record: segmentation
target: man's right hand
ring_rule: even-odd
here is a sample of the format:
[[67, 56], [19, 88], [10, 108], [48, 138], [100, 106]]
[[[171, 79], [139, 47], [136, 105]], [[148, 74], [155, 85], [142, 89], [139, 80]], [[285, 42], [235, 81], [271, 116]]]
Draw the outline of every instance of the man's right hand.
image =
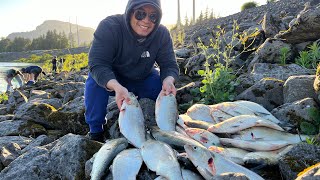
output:
[[127, 89], [120, 84], [117, 80], [113, 79], [109, 81], [108, 80], [107, 86], [106, 84], [107, 89], [115, 91], [115, 96], [117, 105], [120, 111], [123, 101], [126, 101], [126, 103], [130, 104], [130, 102], [129, 93]]

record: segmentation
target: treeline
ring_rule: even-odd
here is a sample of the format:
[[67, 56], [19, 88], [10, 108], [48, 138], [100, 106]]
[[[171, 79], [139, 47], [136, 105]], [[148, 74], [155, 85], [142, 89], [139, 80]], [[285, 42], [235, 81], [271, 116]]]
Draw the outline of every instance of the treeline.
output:
[[49, 30], [46, 34], [32, 40], [26, 38], [18, 37], [14, 38], [14, 40], [11, 40], [7, 38], [2, 38], [0, 41], [0, 52], [18, 52], [32, 50], [40, 50], [59, 49], [68, 48], [69, 46], [69, 42], [67, 37], [65, 33], [57, 33], [56, 30], [51, 31]]

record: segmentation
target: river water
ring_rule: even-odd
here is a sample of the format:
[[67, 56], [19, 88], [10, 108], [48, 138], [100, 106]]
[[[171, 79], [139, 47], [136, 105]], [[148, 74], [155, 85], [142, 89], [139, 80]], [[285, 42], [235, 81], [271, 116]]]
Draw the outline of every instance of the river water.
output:
[[[10, 69], [15, 69], [20, 70], [21, 68], [29, 66], [34, 64], [27, 63], [23, 63], [9, 62], [0, 62], [0, 93], [6, 91], [7, 84], [5, 80], [4, 79], [6, 71]], [[12, 84], [16, 87], [18, 86], [18, 82], [14, 79], [13, 78]]]

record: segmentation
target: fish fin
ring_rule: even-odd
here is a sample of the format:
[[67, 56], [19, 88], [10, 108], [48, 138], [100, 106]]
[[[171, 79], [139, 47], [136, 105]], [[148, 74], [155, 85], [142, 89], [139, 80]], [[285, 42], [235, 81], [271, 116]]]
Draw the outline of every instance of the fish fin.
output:
[[272, 114], [268, 113], [256, 111], [256, 112], [253, 113], [258, 116], [263, 116], [270, 115]]

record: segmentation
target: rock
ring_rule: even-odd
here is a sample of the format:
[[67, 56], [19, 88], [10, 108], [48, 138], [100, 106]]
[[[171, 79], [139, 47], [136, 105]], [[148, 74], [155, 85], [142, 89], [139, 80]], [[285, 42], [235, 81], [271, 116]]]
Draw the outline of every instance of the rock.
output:
[[0, 122], [0, 136], [16, 136], [20, 135], [25, 136], [35, 136], [46, 133], [46, 129], [42, 126], [33, 122], [29, 121], [21, 120], [8, 120], [6, 121]]
[[314, 98], [317, 99], [317, 96], [315, 92], [313, 87], [313, 83], [315, 79], [315, 75], [301, 75], [299, 76], [291, 76], [285, 81], [283, 89], [284, 103], [291, 103], [295, 101], [310, 97], [310, 98]]
[[311, 98], [306, 98], [294, 102], [292, 103], [287, 103], [280, 106], [272, 110], [271, 113], [278, 119], [284, 122], [289, 122], [297, 127], [299, 127], [300, 123], [304, 121], [311, 122], [313, 121], [309, 113], [309, 111], [312, 107], [317, 109], [318, 107], [317, 103]]
[[302, 172], [299, 173], [297, 178], [294, 180], [305, 180], [320, 179], [320, 163], [318, 163], [314, 165], [307, 168]]
[[256, 53], [258, 54], [261, 59], [260, 60], [261, 63], [276, 63], [280, 64], [281, 62], [280, 58], [281, 56], [281, 48], [286, 48], [288, 49], [288, 53], [286, 57], [286, 62], [289, 62], [291, 58], [292, 60], [293, 54], [293, 46], [284, 42], [283, 40], [277, 39], [273, 39], [269, 38], [258, 48]]
[[12, 120], [14, 116], [15, 115], [9, 114], [7, 115], [0, 115], [0, 122], [8, 120]]
[[251, 73], [250, 74], [254, 80], [254, 82], [260, 81], [261, 79], [266, 78], [273, 78], [285, 81], [291, 76], [298, 75], [308, 75], [313, 74], [313, 71], [300, 66], [296, 64], [290, 64], [282, 66], [281, 65], [264, 63], [256, 63]]
[[19, 156], [20, 156], [21, 152], [21, 150], [20, 146], [16, 143], [11, 143], [6, 146], [2, 146], [0, 149], [0, 157], [1, 163], [5, 166], [7, 166]]
[[320, 8], [319, 6], [317, 7], [308, 9], [301, 11], [291, 26], [287, 31], [279, 33], [279, 34], [275, 36], [278, 38], [285, 39], [289, 43], [295, 44], [308, 41], [313, 41], [319, 39], [320, 37], [319, 31], [320, 27], [320, 22], [319, 18], [320, 14]]
[[286, 179], [294, 179], [297, 177], [298, 173], [302, 171], [306, 168], [311, 166], [319, 162], [320, 162], [320, 146], [312, 145], [304, 143], [303, 143], [295, 145], [288, 153], [279, 158], [279, 166], [281, 173], [285, 180]]
[[283, 86], [284, 82], [281, 80], [270, 78], [264, 78], [240, 94], [236, 97], [236, 100], [246, 100], [254, 102], [260, 104], [268, 110], [270, 111], [276, 107], [277, 107], [283, 104], [283, 95], [282, 90], [283, 92]]
[[25, 153], [31, 149], [37, 146], [42, 146], [50, 143], [54, 140], [51, 138], [50, 138], [46, 135], [41, 135], [39, 136], [35, 139], [26, 147], [21, 151], [22, 154]]
[[91, 141], [83, 137], [78, 135], [69, 134], [45, 146], [33, 148], [27, 152], [22, 156], [20, 156], [7, 167], [0, 172], [0, 179], [5, 180], [15, 179], [19, 180], [30, 179], [85, 179], [85, 174], [84, 170], [86, 161], [91, 158], [94, 153], [98, 151], [102, 144], [94, 141]]

